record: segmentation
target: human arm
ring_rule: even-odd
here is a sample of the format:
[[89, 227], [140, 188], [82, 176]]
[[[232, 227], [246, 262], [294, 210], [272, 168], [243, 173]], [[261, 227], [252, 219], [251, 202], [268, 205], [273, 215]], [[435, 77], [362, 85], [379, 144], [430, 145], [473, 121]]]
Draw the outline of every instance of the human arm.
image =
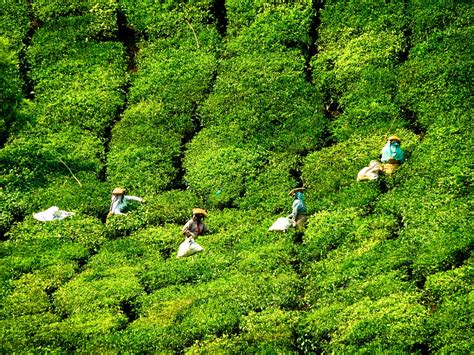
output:
[[194, 237], [197, 235], [191, 231], [191, 227], [192, 227], [193, 220], [191, 219], [185, 224], [182, 230], [182, 233], [187, 237]]
[[288, 215], [288, 218], [292, 220], [295, 220], [298, 213], [299, 200], [295, 200], [292, 205], [292, 211], [290, 215]]
[[132, 200], [136, 201], [143, 202], [143, 199], [139, 197], [127, 195], [125, 197], [124, 195], [124, 200]]

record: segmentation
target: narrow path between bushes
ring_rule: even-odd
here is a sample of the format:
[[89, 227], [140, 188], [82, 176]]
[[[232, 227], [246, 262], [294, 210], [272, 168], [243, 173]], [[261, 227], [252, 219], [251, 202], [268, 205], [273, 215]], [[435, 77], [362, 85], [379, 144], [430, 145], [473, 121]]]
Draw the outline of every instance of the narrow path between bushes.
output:
[[21, 81], [23, 85], [23, 92], [26, 99], [33, 100], [35, 96], [34, 87], [32, 80], [29, 76], [29, 74], [31, 71], [31, 67], [27, 60], [27, 52], [31, 44], [35, 32], [44, 24], [36, 17], [32, 8], [32, 0], [27, 0], [28, 11], [28, 15], [29, 21], [30, 26], [25, 38], [23, 40], [23, 47], [19, 54], [19, 69]]

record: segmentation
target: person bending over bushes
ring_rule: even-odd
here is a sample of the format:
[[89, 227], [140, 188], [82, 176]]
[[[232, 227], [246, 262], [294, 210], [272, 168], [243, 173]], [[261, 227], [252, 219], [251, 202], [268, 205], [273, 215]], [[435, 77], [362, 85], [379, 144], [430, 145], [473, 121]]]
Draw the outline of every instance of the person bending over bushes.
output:
[[401, 143], [401, 139], [397, 136], [390, 136], [387, 141], [386, 145], [382, 148], [382, 152], [381, 161], [383, 164], [383, 172], [388, 175], [391, 175], [398, 166], [403, 162], [404, 158], [404, 151], [400, 148]]
[[401, 148], [401, 139], [397, 136], [390, 136], [387, 141], [386, 145], [382, 148], [381, 157], [381, 163], [376, 160], [371, 161], [368, 167], [363, 168], [358, 174], [357, 179], [358, 181], [369, 180], [374, 180], [378, 178], [378, 174], [382, 172], [390, 176], [400, 165], [404, 160], [404, 152]]
[[189, 239], [193, 239], [198, 236], [210, 232], [208, 228], [202, 221], [204, 217], [208, 215], [207, 210], [200, 208], [196, 208], [192, 209], [193, 215], [191, 219], [183, 226], [182, 232], [185, 237]]
[[290, 191], [289, 195], [295, 198], [292, 205], [292, 213], [288, 217], [292, 223], [293, 226], [299, 230], [303, 229], [306, 222], [307, 222], [306, 207], [304, 201], [303, 191], [306, 190], [303, 188], [297, 188]]
[[112, 192], [111, 204], [110, 209], [108, 216], [115, 214], [119, 214], [120, 215], [125, 214], [124, 212], [127, 206], [128, 201], [132, 200], [136, 201], [143, 202], [142, 198], [134, 196], [126, 195], [127, 191], [126, 189], [116, 187]]

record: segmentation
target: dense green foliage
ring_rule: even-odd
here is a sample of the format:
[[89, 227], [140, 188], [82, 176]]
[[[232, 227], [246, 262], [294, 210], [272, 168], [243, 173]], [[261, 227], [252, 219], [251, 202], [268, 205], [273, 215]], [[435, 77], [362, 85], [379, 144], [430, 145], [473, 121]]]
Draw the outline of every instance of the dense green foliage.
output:
[[[0, 345], [2, 352], [215, 353], [354, 353], [405, 352], [468, 353], [472, 350], [473, 269], [472, 186], [472, 23], [474, 8], [468, 1], [374, 0], [277, 1], [245, 0], [134, 1], [128, 0], [5, 0], [0, 7]], [[357, 172], [376, 158], [391, 133], [401, 137], [406, 160], [391, 177], [383, 175], [376, 181], [356, 182]], [[210, 209], [205, 222], [212, 231], [196, 240], [205, 250], [189, 258], [176, 259], [183, 225], [190, 217], [193, 206]], [[287, 191], [304, 183], [309, 222], [303, 232], [274, 233], [267, 230], [276, 218], [290, 213], [292, 200]], [[143, 203], [132, 203], [126, 216], [107, 216], [111, 189], [126, 186], [130, 194], [145, 198]], [[54, 205], [77, 214], [64, 220], [42, 223], [31, 215]]]

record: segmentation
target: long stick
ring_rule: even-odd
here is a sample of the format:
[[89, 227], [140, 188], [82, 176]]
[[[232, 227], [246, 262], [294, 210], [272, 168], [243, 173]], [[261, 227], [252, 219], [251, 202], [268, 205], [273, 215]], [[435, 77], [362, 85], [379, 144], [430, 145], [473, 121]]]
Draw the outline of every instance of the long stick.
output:
[[72, 171], [64, 161], [60, 158], [59, 160], [69, 171], [73, 177], [82, 188], [82, 184], [81, 183], [77, 178]]
[[198, 49], [200, 49], [200, 45], [196, 34], [194, 29], [191, 23], [186, 19], [185, 20], [186, 22], [191, 29], [193, 33], [196, 43]]

